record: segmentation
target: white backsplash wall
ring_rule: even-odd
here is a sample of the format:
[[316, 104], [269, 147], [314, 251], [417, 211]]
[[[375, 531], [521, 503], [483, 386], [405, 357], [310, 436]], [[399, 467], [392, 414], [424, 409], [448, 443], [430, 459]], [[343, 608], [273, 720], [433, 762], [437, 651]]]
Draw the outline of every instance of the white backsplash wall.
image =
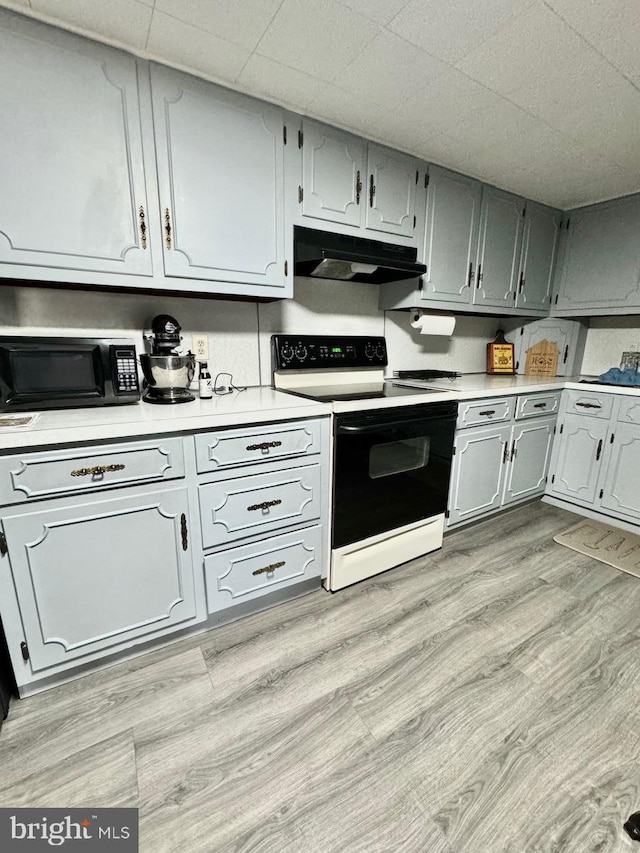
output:
[[129, 337], [134, 339], [138, 352], [144, 352], [143, 331], [150, 319], [157, 314], [166, 313], [175, 317], [181, 325], [184, 345], [191, 348], [191, 334], [207, 334], [209, 341], [209, 365], [212, 376], [221, 371], [232, 372], [235, 383], [241, 385], [259, 385], [258, 320], [256, 303], [118, 292], [90, 291], [2, 285], [0, 289], [0, 334], [18, 334]]
[[586, 375], [599, 375], [611, 367], [619, 367], [622, 352], [628, 350], [640, 351], [640, 315], [591, 318], [589, 323], [582, 365], [580, 372]]

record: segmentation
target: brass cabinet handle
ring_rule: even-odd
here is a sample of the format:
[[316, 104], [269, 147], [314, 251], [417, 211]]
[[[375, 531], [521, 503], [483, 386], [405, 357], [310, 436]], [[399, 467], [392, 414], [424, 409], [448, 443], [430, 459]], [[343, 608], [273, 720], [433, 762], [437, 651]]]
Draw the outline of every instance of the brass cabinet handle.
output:
[[548, 403], [542, 402], [533, 405], [533, 408], [543, 409], [546, 408], [547, 404]]
[[373, 203], [376, 189], [374, 182], [374, 177], [372, 173], [370, 176], [369, 199], [370, 207], [373, 207]]
[[264, 501], [257, 504], [251, 505], [247, 507], [247, 511], [267, 510], [271, 507], [279, 505], [282, 503], [282, 499], [274, 499], [276, 500]]
[[168, 207], [165, 210], [164, 218], [165, 222], [164, 226], [165, 236], [165, 244], [167, 249], [170, 250], [172, 246], [172, 229], [171, 224], [170, 213]]
[[360, 205], [360, 200], [362, 188], [361, 178], [361, 174], [360, 170], [357, 170], [356, 179], [356, 204]]
[[119, 471], [125, 469], [125, 464], [111, 464], [109, 465], [100, 465], [89, 468], [85, 468], [77, 469], [71, 472], [71, 477], [79, 477], [100, 475], [109, 472]]
[[480, 417], [481, 416], [489, 416], [489, 417], [495, 414], [495, 410], [484, 410], [479, 412]]
[[145, 212], [143, 206], [139, 206], [139, 225], [141, 245], [142, 249], [146, 250], [147, 246], [147, 229]]
[[187, 551], [188, 547], [188, 534], [187, 521], [185, 513], [181, 513], [181, 533], [182, 547], [183, 551]]
[[283, 442], [279, 441], [270, 441], [268, 442], [264, 442], [247, 446], [246, 451], [265, 450], [281, 446]]
[[279, 561], [256, 570], [251, 573], [255, 576], [265, 573], [269, 574], [273, 573], [277, 569], [282, 567], [285, 565], [285, 561]]

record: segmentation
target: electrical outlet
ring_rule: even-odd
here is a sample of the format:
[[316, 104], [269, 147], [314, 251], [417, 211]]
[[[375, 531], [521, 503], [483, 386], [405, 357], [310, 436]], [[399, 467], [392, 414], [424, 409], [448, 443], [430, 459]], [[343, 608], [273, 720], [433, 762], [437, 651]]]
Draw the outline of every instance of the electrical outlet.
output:
[[207, 361], [209, 357], [208, 336], [206, 335], [192, 335], [192, 341], [193, 353], [194, 353], [196, 360]]

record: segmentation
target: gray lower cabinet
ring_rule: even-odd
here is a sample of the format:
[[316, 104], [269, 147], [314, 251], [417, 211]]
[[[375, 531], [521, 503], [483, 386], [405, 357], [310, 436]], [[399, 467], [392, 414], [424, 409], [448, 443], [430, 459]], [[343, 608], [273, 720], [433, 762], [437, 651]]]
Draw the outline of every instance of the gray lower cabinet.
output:
[[640, 490], [637, 485], [640, 472], [640, 426], [617, 423], [614, 428], [615, 432], [611, 435], [605, 476], [602, 486], [602, 492], [599, 496], [600, 506], [603, 510], [640, 522]]
[[187, 487], [158, 489], [106, 498], [101, 495], [61, 501], [44, 501], [36, 507], [18, 507], [3, 511], [2, 526], [8, 552], [0, 561], [0, 600], [11, 594], [12, 585], [18, 598], [23, 635], [19, 626], [3, 618], [19, 686], [48, 669], [70, 667], [102, 656], [109, 650], [142, 636], [149, 637], [195, 620], [197, 614], [189, 523], [189, 504]]
[[596, 499], [598, 481], [609, 430], [608, 420], [582, 415], [565, 415], [562, 420], [551, 463], [552, 476], [548, 488], [549, 494], [584, 505], [593, 505]]
[[[543, 494], [546, 486], [556, 421], [555, 412], [558, 406], [559, 392], [539, 393], [485, 399], [460, 403], [447, 514], [447, 527], [450, 528], [495, 512], [502, 508]], [[498, 421], [494, 425], [474, 426], [481, 419]]]

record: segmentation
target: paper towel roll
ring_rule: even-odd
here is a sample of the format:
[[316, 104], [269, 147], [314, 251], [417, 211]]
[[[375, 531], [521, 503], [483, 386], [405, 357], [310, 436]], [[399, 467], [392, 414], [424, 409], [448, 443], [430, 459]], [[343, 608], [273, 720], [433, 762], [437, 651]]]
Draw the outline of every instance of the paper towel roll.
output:
[[450, 337], [453, 333], [455, 326], [455, 316], [446, 314], [426, 313], [419, 309], [413, 309], [411, 312], [411, 327], [420, 331], [420, 335], [445, 336]]

